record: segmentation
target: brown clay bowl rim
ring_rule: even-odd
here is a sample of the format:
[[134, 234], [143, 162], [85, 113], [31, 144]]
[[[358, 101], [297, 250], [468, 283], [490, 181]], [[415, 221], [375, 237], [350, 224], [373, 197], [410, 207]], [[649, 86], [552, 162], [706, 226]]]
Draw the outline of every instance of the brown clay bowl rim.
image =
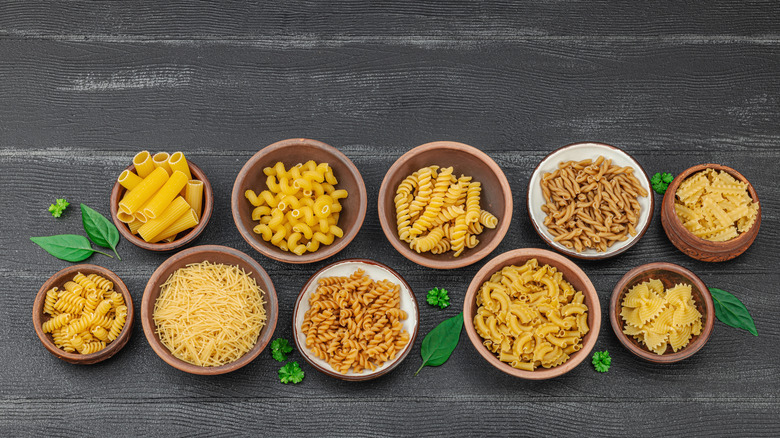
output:
[[[470, 341], [479, 354], [493, 366], [499, 370], [512, 376], [530, 380], [543, 380], [557, 377], [567, 373], [576, 367], [586, 359], [597, 342], [601, 326], [601, 310], [599, 298], [596, 289], [585, 272], [571, 260], [557, 253], [548, 250], [536, 248], [522, 248], [506, 252], [488, 261], [476, 274], [470, 284], [464, 299], [464, 306], [463, 311], [465, 328]], [[506, 266], [525, 262], [527, 259], [545, 257], [553, 260], [546, 263], [558, 268], [565, 266], [572, 270], [580, 282], [585, 286], [582, 291], [586, 298], [596, 305], [588, 306], [589, 315], [590, 331], [584, 336], [582, 349], [572, 354], [567, 362], [554, 368], [531, 371], [517, 369], [506, 363], [502, 362], [482, 344], [482, 339], [475, 330], [473, 321], [474, 315], [472, 306], [475, 302], [477, 293], [482, 284], [494, 273]], [[571, 283], [571, 278], [563, 278]]]
[[[37, 335], [44, 347], [56, 357], [70, 363], [79, 364], [94, 364], [105, 360], [113, 356], [126, 345], [132, 333], [132, 327], [134, 320], [134, 307], [132, 298], [126, 285], [117, 274], [106, 268], [91, 264], [79, 264], [64, 268], [52, 275], [41, 287], [34, 301], [32, 312], [33, 324]], [[72, 276], [81, 271], [86, 275], [95, 273], [105, 277], [113, 282], [115, 291], [122, 293], [128, 310], [125, 324], [119, 336], [102, 350], [95, 353], [85, 355], [66, 352], [55, 345], [49, 333], [44, 333], [42, 328], [43, 316], [43, 308], [47, 291], [56, 286], [61, 287], [67, 281], [72, 281]]]
[[[293, 138], [276, 142], [262, 149], [253, 155], [244, 165], [236, 177], [231, 194], [231, 208], [234, 222], [242, 238], [254, 249], [269, 258], [286, 263], [297, 264], [311, 263], [323, 260], [336, 254], [342, 250], [355, 238], [363, 224], [367, 208], [367, 192], [363, 178], [356, 166], [347, 156], [334, 147], [321, 141], [304, 138]], [[251, 167], [263, 161], [268, 154], [284, 148], [300, 146], [304, 145], [318, 149], [328, 154], [347, 167], [352, 178], [356, 181], [358, 188], [357, 193], [350, 193], [349, 196], [357, 196], [359, 204], [359, 210], [356, 223], [348, 229], [344, 229], [344, 236], [337, 239], [330, 245], [320, 247], [317, 251], [299, 256], [291, 252], [286, 252], [274, 247], [269, 247], [261, 244], [260, 239], [252, 230], [245, 227], [241, 220], [239, 210], [239, 202], [246, 202], [240, 187], [249, 174]]]
[[[196, 239], [203, 231], [211, 218], [214, 203], [212, 187], [204, 172], [192, 162], [188, 160], [188, 164], [190, 168], [193, 178], [201, 181], [204, 185], [203, 202], [203, 210], [198, 224], [192, 229], [182, 236], [171, 242], [165, 243], [148, 243], [138, 236], [131, 233], [126, 224], [120, 221], [117, 216], [118, 212], [118, 204], [121, 199], [121, 195], [127, 191], [116, 181], [111, 192], [110, 202], [111, 215], [114, 223], [124, 239], [140, 248], [152, 251], [161, 252], [171, 251], [187, 245]], [[132, 171], [136, 168], [132, 164], [125, 169]]]
[[[328, 376], [347, 381], [364, 381], [377, 378], [388, 373], [397, 367], [410, 353], [414, 345], [418, 332], [420, 319], [419, 308], [413, 290], [406, 280], [397, 272], [385, 264], [370, 259], [355, 258], [340, 260], [322, 268], [312, 275], [302, 288], [296, 300], [292, 321], [293, 336], [298, 350], [309, 365]], [[412, 306], [415, 311], [416, 318], [412, 321], [413, 329], [409, 341], [402, 352], [395, 357], [389, 365], [375, 371], [358, 374], [342, 374], [327, 366], [323, 366], [311, 358], [309, 350], [299, 339], [300, 329], [297, 323], [300, 308], [303, 300], [309, 296], [308, 291], [317, 280], [326, 272], [340, 265], [349, 263], [355, 263], [375, 266], [387, 271], [407, 289]]]
[[[602, 260], [610, 258], [625, 252], [637, 243], [644, 235], [649, 228], [654, 214], [655, 204], [654, 193], [650, 183], [650, 179], [644, 169], [636, 159], [627, 152], [619, 148], [605, 143], [586, 141], [568, 144], [555, 150], [543, 158], [536, 166], [529, 179], [526, 201], [529, 219], [537, 234], [543, 239], [546, 244], [555, 250], [574, 258], [585, 260]], [[606, 158], [613, 158], [617, 156], [622, 156], [630, 161], [640, 182], [645, 184], [644, 188], [648, 191], [649, 204], [647, 221], [642, 228], [637, 230], [637, 235], [630, 237], [625, 245], [617, 248], [617, 243], [603, 252], [595, 252], [595, 250], [589, 250], [579, 253], [556, 243], [548, 236], [544, 225], [536, 221], [532, 212], [535, 207], [531, 203], [532, 183], [536, 176], [540, 174], [542, 165], [546, 163], [556, 155], [565, 150], [576, 147], [583, 147], [589, 145], [604, 148], [606, 156], [608, 150], [611, 155]]]
[[[385, 236], [391, 244], [401, 255], [419, 265], [436, 269], [454, 269], [463, 267], [476, 263], [490, 254], [503, 240], [509, 228], [512, 219], [513, 207], [513, 200], [511, 188], [505, 174], [497, 163], [485, 153], [475, 147], [463, 143], [451, 141], [434, 141], [417, 146], [400, 156], [388, 170], [385, 175], [381, 184], [378, 199], [378, 211], [380, 223]], [[390, 187], [391, 182], [389, 176], [398, 172], [403, 164], [414, 157], [430, 150], [455, 150], [467, 153], [479, 159], [493, 172], [499, 182], [505, 207], [499, 218], [499, 225], [491, 242], [487, 243], [481, 243], [472, 249], [468, 249], [462, 256], [449, 260], [431, 260], [417, 253], [398, 237], [396, 228], [387, 218], [384, 203], [385, 198], [394, 196], [395, 187]]]
[[[147, 283], [144, 291], [141, 308], [141, 320], [145, 337], [156, 354], [164, 361], [178, 370], [197, 375], [216, 375], [229, 373], [245, 366], [258, 357], [272, 339], [278, 319], [278, 301], [275, 289], [271, 278], [258, 262], [245, 253], [229, 247], [217, 245], [202, 245], [183, 250], [165, 260], [154, 272]], [[164, 271], [169, 268], [173, 267], [177, 269], [186, 265], [181, 260], [194, 254], [203, 255], [202, 261], [208, 260], [211, 253], [219, 253], [247, 263], [253, 271], [251, 276], [255, 277], [259, 285], [263, 284], [267, 306], [271, 309], [267, 314], [266, 325], [262, 329], [253, 349], [235, 361], [216, 367], [205, 367], [192, 364], [177, 358], [162, 344], [155, 332], [152, 312], [145, 310], [150, 307], [151, 296], [155, 288], [159, 287], [166, 279], [161, 278]]]
[[[661, 364], [678, 362], [691, 356], [697, 352], [706, 344], [712, 333], [714, 326], [714, 305], [710, 292], [704, 283], [698, 276], [688, 269], [676, 264], [665, 262], [654, 262], [635, 267], [627, 272], [618, 282], [613, 290], [610, 300], [609, 315], [612, 328], [616, 336], [623, 346], [636, 356], [648, 361]], [[703, 298], [703, 305], [706, 315], [706, 321], [698, 338], [679, 351], [668, 354], [660, 355], [632, 343], [627, 335], [622, 332], [623, 324], [616, 307], [620, 305], [622, 298], [634, 279], [644, 272], [656, 269], [669, 271], [683, 276], [699, 289]]]
[[[751, 182], [735, 169], [724, 165], [712, 163], [705, 163], [690, 167], [677, 175], [668, 187], [663, 199], [662, 208], [669, 217], [668, 225], [673, 228], [674, 233], [688, 236], [698, 243], [697, 248], [701, 248], [707, 252], [712, 252], [713, 248], [722, 248], [722, 251], [727, 252], [745, 245], [745, 250], [751, 245], [757, 234], [761, 224], [762, 205], [759, 200], [757, 192]], [[674, 209], [674, 205], [676, 198], [676, 192], [682, 182], [694, 174], [707, 169], [724, 170], [740, 181], [746, 183], [748, 193], [753, 200], [759, 204], [755, 222], [748, 231], [741, 233], [735, 238], [722, 242], [710, 241], [695, 235], [686, 229]]]

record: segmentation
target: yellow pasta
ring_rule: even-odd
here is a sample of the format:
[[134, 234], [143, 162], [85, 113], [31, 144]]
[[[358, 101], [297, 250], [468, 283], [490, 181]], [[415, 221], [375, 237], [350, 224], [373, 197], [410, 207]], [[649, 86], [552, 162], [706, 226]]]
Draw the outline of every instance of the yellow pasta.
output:
[[266, 190], [262, 190], [259, 194], [252, 190], [247, 190], [244, 195], [253, 207], [252, 218], [260, 223], [253, 230], [261, 238], [282, 249], [300, 255], [318, 250], [321, 245], [331, 245], [335, 239], [343, 236], [343, 230], [337, 225], [342, 206], [340, 200], [348, 196], [347, 191], [335, 189], [338, 182], [328, 163], [317, 163], [311, 160], [303, 164], [298, 164], [287, 169], [283, 162], [277, 162], [274, 166], [263, 168], [266, 179]]
[[737, 237], [751, 228], [756, 219], [759, 208], [759, 203], [754, 201], [749, 195], [746, 184], [738, 180], [726, 171], [717, 171], [713, 169], [706, 169], [688, 177], [682, 182], [675, 193], [675, 211], [685, 228], [696, 236], [706, 240], [715, 241], [726, 241]]
[[156, 167], [153, 162], [150, 153], [147, 151], [142, 151], [135, 155], [132, 162], [135, 167], [135, 171], [140, 178], [145, 178], [154, 171]]
[[499, 360], [506, 362], [515, 368], [532, 371], [539, 367], [550, 368], [566, 363], [572, 353], [582, 349], [582, 339], [590, 330], [587, 322], [588, 308], [584, 301], [584, 295], [564, 279], [561, 272], [549, 265], [539, 266], [536, 259], [531, 259], [521, 266], [507, 266], [492, 275], [490, 279], [482, 284], [477, 294], [476, 302], [478, 307], [474, 320], [475, 331], [484, 339], [483, 345], [498, 356]]
[[176, 220], [187, 212], [192, 209], [181, 196], [177, 196], [157, 218], [149, 220], [138, 229], [138, 233], [144, 240], [148, 242], [152, 240], [161, 232], [173, 224]]
[[126, 193], [124, 197], [120, 200], [119, 205], [120, 210], [126, 213], [133, 214], [137, 211], [165, 184], [169, 177], [167, 172], [163, 169], [157, 168], [145, 178], [132, 190]]
[[[79, 273], [63, 285], [64, 291], [60, 291], [56, 288], [48, 291], [43, 311], [53, 317], [42, 323], [43, 332], [52, 334], [52, 340], [56, 346], [70, 353], [90, 354], [100, 351], [118, 337], [125, 325], [127, 310], [122, 294], [115, 292], [113, 283], [103, 276], [96, 274], [85, 275]], [[101, 300], [102, 293], [107, 293], [112, 299]], [[82, 297], [80, 293], [86, 293], [86, 297]]]
[[201, 218], [202, 202], [204, 185], [202, 181], [190, 179], [185, 188], [185, 194], [184, 198], [194, 211], [196, 218]]
[[160, 152], [152, 156], [152, 161], [155, 167], [164, 169], [169, 176], [172, 172], [170, 165], [168, 162], [169, 158], [169, 154], [165, 152]]
[[336, 371], [345, 374], [351, 370], [355, 373], [360, 373], [367, 369], [374, 370], [400, 353], [410, 340], [410, 335], [403, 327], [403, 321], [408, 318], [406, 312], [400, 308], [400, 285], [387, 280], [373, 281], [361, 268], [348, 277], [326, 277], [318, 280], [318, 287], [309, 298], [310, 309], [305, 313], [301, 329], [306, 337], [306, 346], [317, 357], [326, 361]]
[[154, 243], [165, 240], [197, 225], [199, 221], [192, 208], [177, 219], [169, 226], [163, 230], [155, 237], [148, 241]]
[[691, 291], [691, 284], [678, 284], [669, 289], [664, 289], [662, 281], [652, 279], [633, 286], [625, 296], [621, 304], [621, 317], [625, 323], [623, 331], [626, 335], [632, 336], [645, 346], [649, 350], [661, 355], [665, 354], [669, 348], [675, 352], [687, 346], [692, 336], [701, 334], [702, 316], [696, 307]]
[[457, 178], [453, 175], [453, 167], [441, 168], [435, 165], [422, 168], [405, 178], [398, 186], [394, 200], [398, 234], [399, 238], [409, 244], [411, 249], [419, 253], [428, 252], [435, 254], [442, 254], [452, 250], [455, 257], [461, 255], [466, 248], [475, 248], [479, 242], [477, 235], [481, 234], [485, 228], [496, 228], [498, 220], [494, 215], [480, 208], [481, 184], [464, 175]]
[[168, 164], [172, 172], [179, 171], [185, 174], [188, 180], [192, 180], [192, 177], [188, 162], [187, 162], [186, 158], [182, 152], [176, 152], [170, 156], [168, 160]]
[[154, 219], [161, 214], [164, 209], [169, 206], [172, 202], [179, 194], [188, 182], [187, 176], [179, 171], [175, 171], [167, 181], [149, 201], [142, 209], [143, 215], [149, 220]]
[[141, 177], [129, 170], [124, 170], [120, 175], [117, 180], [123, 187], [129, 191], [136, 187], [137, 185], [141, 183], [143, 179]]

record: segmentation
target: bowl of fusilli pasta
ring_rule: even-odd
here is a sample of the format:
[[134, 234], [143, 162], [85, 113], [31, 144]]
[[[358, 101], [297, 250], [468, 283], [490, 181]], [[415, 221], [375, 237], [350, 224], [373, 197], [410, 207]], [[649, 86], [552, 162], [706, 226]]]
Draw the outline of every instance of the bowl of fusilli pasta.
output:
[[297, 138], [277, 142], [260, 150], [245, 163], [235, 180], [231, 200], [233, 219], [241, 235], [248, 244], [263, 255], [282, 262], [299, 264], [320, 261], [337, 253], [346, 247], [358, 233], [365, 217], [367, 202], [366, 188], [361, 175], [354, 163], [336, 148], [317, 140]]
[[67, 362], [78, 364], [93, 364], [107, 359], [113, 356], [126, 345], [131, 335], [134, 318], [134, 308], [132, 298], [127, 287], [115, 273], [105, 268], [90, 264], [79, 264], [62, 269], [47, 280], [37, 294], [33, 307], [33, 323], [36, 332], [44, 347], [55, 356]]
[[479, 149], [462, 143], [447, 141], [437, 141], [416, 147], [399, 157], [386, 173], [379, 192], [378, 209], [380, 222], [384, 233], [394, 248], [406, 258], [423, 266], [439, 269], [454, 269], [470, 265], [486, 257], [501, 243], [511, 223], [513, 204], [511, 189], [507, 178], [496, 162]]

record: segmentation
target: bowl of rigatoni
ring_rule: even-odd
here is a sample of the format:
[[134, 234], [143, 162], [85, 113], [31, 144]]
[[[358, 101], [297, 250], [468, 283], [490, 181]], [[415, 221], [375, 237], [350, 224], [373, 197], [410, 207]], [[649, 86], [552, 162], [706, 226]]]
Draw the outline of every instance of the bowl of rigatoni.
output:
[[153, 155], [146, 151], [141, 151], [134, 157], [131, 165], [121, 172], [113, 188], [111, 195], [111, 212], [113, 220], [121, 235], [128, 241], [141, 248], [154, 251], [171, 251], [182, 247], [194, 241], [207, 225], [213, 210], [213, 195], [212, 188], [203, 171], [197, 166], [187, 160], [183, 153], [177, 152], [171, 154], [160, 152]]

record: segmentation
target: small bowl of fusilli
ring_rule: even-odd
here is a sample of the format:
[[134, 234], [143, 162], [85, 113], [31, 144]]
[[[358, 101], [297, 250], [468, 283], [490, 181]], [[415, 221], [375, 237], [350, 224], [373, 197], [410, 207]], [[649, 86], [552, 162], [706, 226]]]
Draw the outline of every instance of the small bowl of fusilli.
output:
[[132, 298], [127, 287], [115, 273], [105, 268], [89, 264], [79, 264], [62, 269], [47, 280], [40, 289], [33, 304], [33, 323], [36, 332], [44, 347], [55, 356], [67, 362], [75, 364], [93, 364], [107, 359], [113, 356], [126, 345], [131, 335], [134, 318], [134, 308]]
[[277, 142], [260, 150], [246, 162], [237, 176], [232, 190], [231, 207], [234, 221], [241, 235], [248, 244], [263, 255], [282, 262], [299, 264], [316, 262], [332, 256], [346, 247], [358, 233], [365, 217], [367, 202], [366, 188], [361, 175], [354, 163], [336, 148], [317, 140], [296, 138]]
[[293, 318], [294, 339], [298, 349], [309, 364], [324, 374], [347, 381], [361, 381], [376, 378], [391, 371], [405, 359], [414, 345], [419, 325], [419, 312], [414, 294], [406, 281], [396, 272], [385, 265], [371, 260], [361, 259], [339, 260], [314, 274], [303, 288], [296, 302]]
[[448, 141], [437, 141], [416, 147], [401, 156], [388, 170], [380, 188], [378, 202], [379, 219], [385, 235], [394, 248], [406, 258], [420, 265], [438, 269], [455, 269], [473, 264], [487, 256], [501, 243], [511, 223], [513, 204], [511, 189], [508, 180], [498, 164], [482, 151], [466, 144]]

